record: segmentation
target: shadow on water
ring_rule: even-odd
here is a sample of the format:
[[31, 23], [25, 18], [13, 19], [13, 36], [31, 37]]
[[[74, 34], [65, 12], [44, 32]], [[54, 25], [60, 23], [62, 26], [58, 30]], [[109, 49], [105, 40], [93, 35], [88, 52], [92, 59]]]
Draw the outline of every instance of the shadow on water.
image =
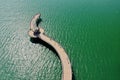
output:
[[76, 80], [75, 77], [74, 71], [72, 66], [72, 80]]
[[[56, 56], [60, 59], [55, 49], [50, 45], [42, 40], [38, 38], [30, 38], [30, 41], [35, 44], [39, 44], [44, 46], [50, 50], [54, 53], [55, 53]], [[75, 74], [74, 76], [73, 66], [72, 68], [72, 80], [75, 80]]]
[[56, 56], [60, 59], [55, 49], [50, 45], [42, 40], [38, 38], [30, 38], [30, 41], [35, 44], [39, 44], [44, 46], [50, 50], [54, 53], [55, 53]]
[[39, 18], [36, 22], [36, 26], [37, 26], [42, 22], [42, 18]]

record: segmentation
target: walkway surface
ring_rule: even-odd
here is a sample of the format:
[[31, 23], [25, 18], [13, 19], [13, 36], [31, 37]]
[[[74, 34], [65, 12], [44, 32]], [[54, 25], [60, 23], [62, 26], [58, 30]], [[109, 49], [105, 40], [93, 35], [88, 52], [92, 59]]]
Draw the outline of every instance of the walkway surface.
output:
[[[32, 20], [30, 26], [30, 28], [29, 33], [28, 31], [30, 37], [35, 38], [39, 38], [53, 47], [56, 51], [57, 52], [62, 64], [62, 80], [72, 80], [72, 73], [71, 64], [69, 59], [64, 49], [55, 41], [45, 35], [44, 34], [44, 29], [40, 28], [38, 28], [38, 26], [36, 24], [37, 20], [39, 20], [40, 16], [40, 14], [38, 14], [34, 16]], [[39, 31], [39, 34], [36, 35], [35, 32], [38, 31]]]

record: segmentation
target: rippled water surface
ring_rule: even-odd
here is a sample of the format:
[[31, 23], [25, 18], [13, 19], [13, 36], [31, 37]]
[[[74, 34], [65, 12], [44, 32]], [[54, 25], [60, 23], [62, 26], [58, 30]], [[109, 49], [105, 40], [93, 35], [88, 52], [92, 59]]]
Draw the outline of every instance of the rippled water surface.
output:
[[61, 80], [61, 76], [62, 72], [61, 64], [59, 59], [50, 49], [45, 46], [41, 44], [36, 44], [31, 42], [27, 32], [29, 28], [29, 24], [33, 16], [37, 13], [42, 13], [42, 21], [41, 25], [45, 30], [46, 34], [58, 42], [63, 46], [67, 53], [71, 61], [74, 76], [75, 80], [120, 80], [120, 0], [0, 0], [0, 80]]

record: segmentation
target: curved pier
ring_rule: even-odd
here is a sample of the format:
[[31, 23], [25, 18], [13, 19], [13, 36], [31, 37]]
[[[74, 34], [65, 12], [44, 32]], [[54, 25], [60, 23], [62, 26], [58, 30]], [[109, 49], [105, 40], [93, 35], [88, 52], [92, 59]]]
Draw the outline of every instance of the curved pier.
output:
[[30, 37], [35, 38], [39, 38], [50, 45], [55, 49], [58, 54], [58, 55], [60, 58], [62, 65], [62, 80], [72, 80], [72, 73], [71, 64], [69, 59], [66, 53], [62, 47], [56, 42], [50, 38], [45, 35], [44, 34], [44, 29], [40, 28], [39, 29], [36, 23], [38, 22], [38, 21], [40, 17], [40, 14], [38, 14], [34, 16], [32, 20], [30, 26], [30, 28], [29, 33], [28, 31]]

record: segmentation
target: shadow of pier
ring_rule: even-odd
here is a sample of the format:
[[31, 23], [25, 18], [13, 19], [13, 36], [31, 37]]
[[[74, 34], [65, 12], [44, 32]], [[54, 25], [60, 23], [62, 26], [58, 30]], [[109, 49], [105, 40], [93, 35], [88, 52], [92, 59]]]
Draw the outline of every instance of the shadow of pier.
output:
[[38, 38], [30, 38], [30, 41], [35, 44], [39, 44], [43, 46], [44, 46], [50, 50], [54, 53], [55, 53], [55, 54], [60, 60], [59, 56], [54, 48], [50, 45], [42, 40]]

